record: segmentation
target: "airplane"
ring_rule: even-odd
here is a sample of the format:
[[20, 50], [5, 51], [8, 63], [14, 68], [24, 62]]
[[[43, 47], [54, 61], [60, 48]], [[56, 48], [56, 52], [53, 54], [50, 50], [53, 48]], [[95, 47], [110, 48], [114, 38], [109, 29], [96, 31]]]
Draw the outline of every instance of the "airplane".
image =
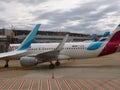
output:
[[102, 36], [103, 37], [108, 37], [110, 34], [110, 32], [109, 31], [105, 32]]
[[[32, 43], [30, 49], [29, 47], [28, 51], [30, 54], [20, 58], [20, 62], [22, 66], [27, 66], [25, 67], [32, 66], [37, 65], [37, 64], [46, 62], [50, 62], [49, 68], [53, 69], [55, 66], [55, 65], [58, 66], [60, 65], [60, 60], [73, 59], [79, 59], [79, 60], [84, 58], [88, 58], [99, 57], [111, 54], [117, 52], [119, 48], [120, 44], [120, 23], [115, 30], [110, 35], [107, 39], [108, 40], [103, 41], [89, 42], [66, 42], [68, 35], [66, 35], [61, 43]], [[20, 47], [19, 46], [19, 44], [15, 44], [10, 46], [12, 49]], [[56, 61], [55, 64], [54, 66], [53, 62], [51, 62], [55, 60]]]
[[99, 40], [100, 41], [104, 41], [110, 36], [110, 32], [105, 32]]
[[9, 60], [13, 60], [21, 58], [26, 55], [29, 54], [28, 50], [31, 44], [34, 39], [34, 38], [36, 35], [40, 26], [41, 26], [41, 24], [37, 24], [35, 27], [23, 41], [21, 44], [22, 45], [18, 45], [20, 46], [16, 49], [12, 51], [1, 53], [0, 54], [0, 60], [5, 60], [6, 62], [5, 67], [4, 65], [5, 68], [9, 66], [8, 65]]
[[110, 34], [110, 32], [105, 32], [99, 40], [98, 37], [96, 34], [93, 34], [90, 38], [90, 40], [86, 40], [82, 42], [92, 42], [101, 41], [105, 41], [108, 37]]

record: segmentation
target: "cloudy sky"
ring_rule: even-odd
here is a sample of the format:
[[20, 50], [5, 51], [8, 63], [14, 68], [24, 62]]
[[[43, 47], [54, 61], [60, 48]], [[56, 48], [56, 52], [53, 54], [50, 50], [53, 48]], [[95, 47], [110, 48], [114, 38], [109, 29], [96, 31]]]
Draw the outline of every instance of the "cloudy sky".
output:
[[12, 26], [17, 29], [32, 29], [36, 23], [42, 23], [41, 30], [54, 31], [65, 31], [79, 33], [102, 34], [106, 31], [113, 31], [116, 26], [120, 23], [120, 0], [0, 0], [0, 28], [11, 28]]

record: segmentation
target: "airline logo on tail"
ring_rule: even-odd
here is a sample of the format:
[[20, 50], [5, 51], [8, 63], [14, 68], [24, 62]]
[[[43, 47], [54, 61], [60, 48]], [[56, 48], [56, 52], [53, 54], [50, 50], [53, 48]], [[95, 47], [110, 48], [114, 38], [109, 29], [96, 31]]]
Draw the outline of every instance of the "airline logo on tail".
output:
[[120, 44], [120, 24], [119, 24], [113, 33], [112, 33], [108, 39], [106, 44], [104, 48], [100, 54], [98, 55], [101, 56], [102, 56], [116, 52]]
[[117, 27], [109, 37], [108, 37], [106, 41], [103, 41], [93, 42], [88, 46], [87, 50], [96, 50], [101, 48], [102, 49], [99, 55], [97, 56], [102, 56], [114, 53], [117, 51], [120, 44], [120, 23]]

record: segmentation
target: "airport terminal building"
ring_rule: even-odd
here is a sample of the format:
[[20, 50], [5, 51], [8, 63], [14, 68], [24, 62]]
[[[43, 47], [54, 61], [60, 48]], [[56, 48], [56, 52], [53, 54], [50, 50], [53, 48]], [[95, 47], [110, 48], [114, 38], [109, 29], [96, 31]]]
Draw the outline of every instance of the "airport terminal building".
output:
[[[38, 34], [37, 34], [35, 39], [34, 42], [46, 43], [55, 42], [60, 42], [66, 34], [69, 34], [69, 38], [68, 38], [67, 42], [79, 41], [88, 40], [90, 36], [90, 35], [81, 34], [66, 32], [60, 32], [46, 31], [39, 31]], [[20, 41], [22, 41], [30, 31], [26, 30], [13, 30], [14, 34], [15, 34], [15, 38], [19, 40]]]
[[[72, 41], [77, 42], [87, 40], [89, 40], [90, 36], [89, 34], [74, 33], [68, 32], [63, 32], [47, 31], [38, 31], [38, 32], [36, 36], [34, 41], [32, 42], [37, 43], [47, 43], [54, 42], [52, 43], [57, 42], [61, 42], [61, 41], [67, 33], [68, 35], [69, 33], [69, 36], [67, 42], [74, 42]], [[13, 30], [4, 29], [0, 29], [0, 43], [1, 41], [0, 46], [0, 52], [4, 52], [7, 51], [7, 47], [8, 47], [10, 43], [21, 43], [31, 30], [17, 30], [13, 29]]]
[[[68, 38], [67, 42], [72, 42], [88, 40], [90, 36], [89, 34], [74, 33], [66, 32], [62, 32], [48, 31], [39, 31], [38, 34], [37, 34], [35, 39], [34, 42], [39, 43], [39, 42], [44, 43], [56, 42], [60, 42], [66, 34], [69, 34], [69, 38]], [[11, 41], [11, 43], [19, 43], [23, 41], [23, 40], [30, 31], [31, 30], [14, 30], [0, 29], [0, 35], [7, 36], [9, 36], [15, 40]]]

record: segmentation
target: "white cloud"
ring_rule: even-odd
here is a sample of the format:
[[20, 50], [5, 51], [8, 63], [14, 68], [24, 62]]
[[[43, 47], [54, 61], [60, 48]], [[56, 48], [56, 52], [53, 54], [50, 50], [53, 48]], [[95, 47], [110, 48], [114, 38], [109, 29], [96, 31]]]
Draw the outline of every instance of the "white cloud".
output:
[[91, 1], [89, 0], [83, 0], [85, 1], [81, 0], [49, 0], [49, 1], [41, 3], [37, 6], [34, 6], [34, 9], [33, 7], [29, 7], [32, 11], [37, 10], [43, 11], [40, 13], [51, 12], [55, 11], [64, 12], [68, 12], [72, 10], [73, 9], [80, 7], [82, 3], [83, 4]]
[[101, 12], [107, 8], [111, 6], [109, 5], [103, 5], [101, 6], [97, 8], [96, 7], [96, 11], [93, 11], [89, 14], [96, 14]]
[[51, 24], [51, 21], [47, 19], [39, 19], [41, 20], [37, 20], [36, 22], [41, 24], [48, 25], [46, 24]]
[[65, 22], [60, 26], [64, 29], [67, 27], [70, 27], [79, 25], [81, 21], [80, 20], [76, 20], [72, 21], [73, 20], [69, 20]]
[[95, 22], [97, 24], [93, 25], [98, 29], [102, 31], [107, 31], [105, 30], [109, 31], [113, 31], [115, 29], [116, 25], [120, 24], [120, 23], [119, 19], [120, 21], [120, 16], [116, 16], [118, 17], [114, 16], [110, 15], [112, 16], [106, 16], [106, 18], [101, 19]]
[[27, 10], [27, 7], [22, 4], [14, 2], [9, 2], [11, 3], [4, 3], [4, 5], [2, 6], [7, 7], [3, 12], [0, 12], [1, 17], [0, 18], [1, 19], [3, 19], [7, 21], [7, 23], [8, 23], [11, 24], [9, 23], [13, 24], [20, 23], [18, 24], [23, 23], [27, 23], [31, 22], [34, 17], [34, 15], [33, 17], [31, 13], [30, 15], [28, 8]]
[[[8, 25], [9, 27], [11, 23], [12, 24], [16, 26], [27, 28], [31, 26], [31, 25], [32, 24], [40, 23], [45, 25], [42, 26], [42, 29], [46, 30], [61, 29], [66, 31], [73, 30], [74, 32], [95, 33], [102, 32], [108, 30], [108, 29], [112, 31], [115, 27], [116, 25], [120, 23], [120, 9], [119, 11], [120, 6], [117, 0], [116, 1], [108, 0], [103, 0], [99, 1], [93, 0], [37, 0], [33, 1], [25, 0], [27, 1], [17, 0], [10, 0], [4, 1], [6, 0], [1, 0], [0, 3], [0, 26], [2, 26], [4, 27]], [[30, 26], [26, 26], [29, 25], [30, 25]]]

